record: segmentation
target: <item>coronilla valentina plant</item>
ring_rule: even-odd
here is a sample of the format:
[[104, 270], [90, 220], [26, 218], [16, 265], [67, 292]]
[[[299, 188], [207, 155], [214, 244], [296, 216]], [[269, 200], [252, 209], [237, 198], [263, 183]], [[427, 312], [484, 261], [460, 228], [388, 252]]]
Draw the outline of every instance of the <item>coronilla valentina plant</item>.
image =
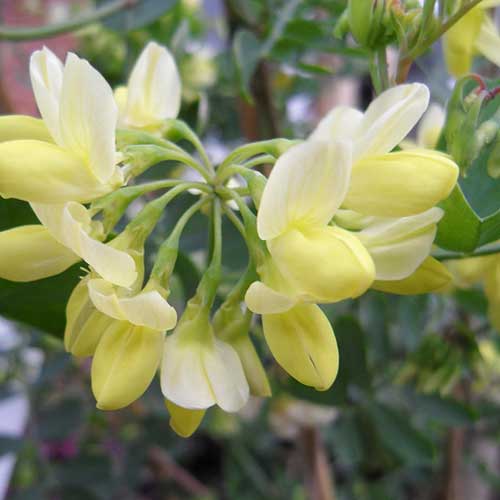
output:
[[[429, 88], [419, 83], [392, 85], [375, 97], [365, 111], [341, 106], [327, 113], [307, 138], [275, 139], [241, 145], [215, 166], [197, 136], [179, 117], [183, 89], [174, 58], [165, 47], [152, 42], [146, 46], [132, 69], [127, 85], [114, 90], [89, 63], [70, 52], [63, 63], [47, 47], [32, 54], [30, 66], [31, 81], [41, 119], [24, 116], [0, 116], [0, 195], [28, 202], [40, 223], [0, 232], [0, 277], [13, 281], [34, 281], [60, 273], [79, 262], [83, 272], [67, 303], [64, 348], [76, 357], [92, 357], [91, 383], [98, 409], [119, 410], [140, 398], [158, 373], [172, 428], [183, 437], [194, 433], [207, 409], [215, 405], [227, 412], [238, 412], [251, 396], [270, 397], [272, 392], [265, 369], [249, 334], [259, 314], [267, 346], [279, 365], [294, 379], [323, 392], [334, 384], [341, 361], [332, 326], [321, 306], [359, 297], [371, 289], [408, 296], [447, 289], [452, 276], [433, 251], [438, 225], [445, 215], [443, 204], [456, 189], [460, 169], [452, 157], [435, 149], [445, 121], [443, 110], [429, 106]], [[194, 214], [203, 213], [210, 236], [209, 258], [194, 295], [177, 311], [168, 301], [183, 231]], [[450, 30], [444, 43], [448, 63], [453, 74], [467, 72], [475, 50], [486, 51], [493, 36], [485, 6], [471, 9], [461, 22], [473, 25], [463, 39]], [[349, 3], [348, 18], [359, 44], [390, 39], [395, 33], [383, 26], [394, 6]], [[223, 294], [221, 259], [225, 247], [222, 218], [230, 219], [248, 245], [248, 268], [230, 292]], [[151, 256], [152, 267], [146, 265], [146, 244], [170, 202], [181, 195], [192, 202]], [[197, 172], [201, 181], [190, 181], [178, 176], [149, 182], [142, 174], [164, 161], [173, 161]], [[498, 304], [498, 258], [484, 258], [473, 277], [486, 280], [491, 304]], [[140, 211], [132, 219], [124, 217], [129, 204], [147, 195]], [[407, 136], [422, 118], [416, 142]], [[267, 178], [257, 170], [263, 164], [273, 166]], [[467, 58], [458, 58], [457, 51], [465, 51]]]

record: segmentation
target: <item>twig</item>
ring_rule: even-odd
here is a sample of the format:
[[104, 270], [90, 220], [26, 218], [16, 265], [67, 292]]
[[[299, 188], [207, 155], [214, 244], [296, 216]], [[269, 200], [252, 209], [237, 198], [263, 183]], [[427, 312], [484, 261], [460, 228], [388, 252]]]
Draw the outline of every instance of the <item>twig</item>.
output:
[[327, 459], [325, 449], [318, 429], [313, 427], [303, 427], [300, 432], [299, 439], [303, 449], [304, 463], [306, 468], [305, 473], [305, 477], [306, 487], [309, 494], [310, 500], [335, 500], [334, 482]]
[[207, 496], [211, 494], [211, 490], [202, 483], [187, 470], [175, 462], [167, 452], [158, 446], [153, 446], [149, 451], [149, 459], [156, 472], [160, 478], [170, 478], [190, 494], [198, 496]]
[[110, 16], [125, 8], [130, 8], [142, 0], [112, 0], [88, 13], [63, 23], [53, 24], [34, 28], [22, 27], [8, 27], [0, 24], [0, 40], [20, 41], [33, 40], [50, 37], [71, 31]]

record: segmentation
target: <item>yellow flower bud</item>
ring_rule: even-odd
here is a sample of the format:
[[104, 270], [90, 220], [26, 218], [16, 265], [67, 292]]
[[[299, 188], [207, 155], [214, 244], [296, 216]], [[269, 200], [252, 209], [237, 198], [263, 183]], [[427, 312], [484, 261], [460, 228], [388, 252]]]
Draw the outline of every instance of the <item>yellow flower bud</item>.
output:
[[318, 390], [326, 390], [333, 384], [338, 371], [339, 355], [336, 341], [331, 324], [318, 306], [311, 304], [298, 304], [287, 312], [276, 314], [267, 314], [262, 316], [264, 335], [270, 349], [277, 362], [293, 377], [303, 384], [314, 387]]
[[171, 428], [180, 436], [186, 438], [191, 436], [198, 428], [201, 423], [206, 412], [204, 409], [200, 410], [187, 409], [179, 406], [169, 400], [165, 400], [166, 406], [170, 414], [170, 419], [169, 423]]
[[36, 280], [59, 274], [80, 260], [76, 254], [55, 240], [44, 226], [38, 225], [27, 225], [0, 232], [0, 277], [8, 280], [24, 282]]
[[432, 151], [415, 149], [368, 157], [357, 162], [353, 167], [350, 188], [343, 203], [344, 207], [364, 214], [389, 217], [402, 217], [416, 214], [427, 210], [448, 197], [456, 183], [459, 171], [457, 165], [445, 155]]

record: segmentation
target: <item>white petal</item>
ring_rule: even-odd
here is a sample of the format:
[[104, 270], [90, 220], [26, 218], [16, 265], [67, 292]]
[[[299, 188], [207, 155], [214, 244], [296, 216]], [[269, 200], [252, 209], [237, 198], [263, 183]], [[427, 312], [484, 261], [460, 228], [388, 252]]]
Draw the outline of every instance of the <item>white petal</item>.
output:
[[54, 140], [61, 146], [61, 138], [59, 122], [59, 105], [63, 76], [63, 67], [61, 62], [53, 52], [45, 47], [32, 53], [30, 60], [30, 74], [32, 86], [38, 108], [42, 117]]
[[433, 149], [436, 147], [441, 131], [445, 124], [446, 114], [445, 110], [439, 104], [432, 104], [425, 113], [422, 118], [417, 131], [417, 143], [419, 147]]
[[354, 108], [343, 106], [339, 106], [332, 109], [319, 123], [311, 135], [310, 139], [323, 141], [342, 140], [353, 142], [357, 137], [358, 130], [363, 117], [363, 113]]
[[279, 236], [291, 226], [323, 225], [329, 222], [346, 195], [349, 185], [351, 170], [351, 151], [349, 143], [335, 142], [306, 141], [287, 150], [278, 160], [273, 169], [264, 189], [257, 217], [257, 227], [260, 238], [266, 240]]
[[245, 298], [246, 304], [251, 311], [257, 314], [265, 314], [282, 313], [292, 308], [296, 304], [296, 300], [271, 288], [265, 284], [259, 281], [256, 281], [251, 284], [246, 293]]
[[480, 30], [475, 42], [475, 49], [496, 65], [500, 67], [500, 36], [494, 23], [489, 16], [486, 16], [481, 24]]
[[115, 130], [117, 123], [118, 111], [111, 88], [104, 78], [86, 61], [69, 52], [64, 69], [60, 108], [60, 119], [61, 135], [64, 146], [86, 161], [97, 178], [103, 183], [109, 180], [116, 171]]
[[366, 156], [386, 153], [390, 151], [403, 140], [416, 124], [427, 108], [429, 101], [429, 90], [425, 85], [417, 83], [401, 85], [388, 89], [377, 97], [368, 107], [359, 128], [360, 137], [355, 144], [353, 154], [356, 160]]
[[234, 349], [227, 344], [215, 338], [212, 330], [194, 332], [196, 338], [192, 338], [193, 332], [188, 329], [200, 327], [196, 322], [190, 325], [188, 321], [166, 339], [162, 363], [161, 376], [161, 385], [163, 394], [165, 398], [184, 408], [193, 409], [204, 409], [216, 404], [226, 411], [237, 411], [247, 402], [249, 395], [249, 389], [241, 363]]
[[124, 320], [136, 325], [146, 326], [152, 329], [162, 331], [174, 329], [177, 319], [177, 315], [175, 310], [156, 290], [147, 291], [128, 297], [121, 297], [117, 296], [115, 289], [111, 283], [101, 279], [89, 280], [88, 286], [90, 298], [97, 309], [109, 316], [119, 320]]
[[368, 227], [356, 234], [368, 250], [375, 263], [377, 280], [399, 280], [405, 278], [414, 272], [430, 253], [437, 228], [436, 224], [441, 218], [444, 212], [439, 208], [433, 208], [418, 215], [400, 218], [376, 218]]
[[215, 339], [213, 350], [208, 350], [204, 351], [203, 360], [205, 370], [208, 377], [218, 406], [228, 412], [235, 412], [241, 409], [247, 403], [249, 396], [249, 387], [243, 369], [241, 362], [235, 350], [228, 344], [218, 339]]
[[131, 256], [124, 252], [113, 248], [94, 239], [89, 236], [90, 218], [84, 206], [74, 202], [63, 204], [31, 204], [38, 218], [56, 240], [72, 250], [94, 268], [96, 272], [108, 281], [120, 286], [130, 286], [135, 280], [137, 275], [135, 263]]
[[170, 118], [175, 118], [178, 114], [181, 102], [181, 81], [175, 61], [170, 52], [164, 47], [154, 42], [150, 42], [142, 52], [131, 73], [128, 84], [128, 97], [126, 122], [131, 126], [144, 127], [156, 124]]
[[162, 392], [165, 398], [186, 409], [203, 409], [214, 405], [216, 400], [203, 366], [200, 348], [196, 342], [186, 342], [175, 332], [165, 340], [161, 369], [161, 384]]

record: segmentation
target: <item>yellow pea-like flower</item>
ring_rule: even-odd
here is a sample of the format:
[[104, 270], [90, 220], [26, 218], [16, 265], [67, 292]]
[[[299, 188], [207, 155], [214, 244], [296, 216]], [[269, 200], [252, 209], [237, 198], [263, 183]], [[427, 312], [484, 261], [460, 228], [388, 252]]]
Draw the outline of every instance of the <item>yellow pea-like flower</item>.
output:
[[465, 75], [470, 72], [474, 56], [480, 54], [498, 66], [500, 66], [500, 35], [494, 22], [485, 9], [500, 5], [500, 0], [484, 0], [468, 12], [443, 35], [443, 47], [445, 60], [449, 73], [457, 78]]
[[368, 107], [364, 113], [349, 107], [335, 108], [323, 118], [311, 135], [310, 140], [334, 142], [338, 140], [349, 141], [352, 145], [352, 152], [353, 163], [350, 183], [341, 204], [343, 208], [351, 209], [362, 214], [390, 217], [398, 217], [414, 215], [431, 208], [447, 197], [455, 186], [458, 176], [458, 167], [453, 161], [443, 154], [423, 149], [414, 149], [410, 151], [391, 152], [392, 149], [401, 143], [423, 115], [429, 103], [429, 91], [424, 84], [415, 83], [396, 86], [380, 94]]
[[191, 315], [188, 305], [188, 309], [184, 314], [174, 332], [166, 338], [164, 348], [161, 370], [161, 382], [162, 392], [165, 398], [179, 406], [191, 410], [202, 410], [217, 405], [227, 412], [235, 412], [241, 409], [247, 402], [249, 395], [249, 388], [241, 362], [235, 350], [227, 343], [215, 337], [208, 315], [207, 310], [200, 310]]
[[120, 124], [127, 127], [147, 129], [151, 131], [158, 129], [165, 120], [177, 117], [181, 103], [181, 83], [179, 73], [173, 56], [166, 48], [154, 42], [149, 42], [140, 55], [133, 68], [128, 81], [127, 87], [118, 87], [115, 91], [115, 96], [120, 112]]
[[[118, 113], [111, 89], [102, 76], [85, 61], [70, 53], [64, 66], [50, 50], [46, 48], [33, 53], [30, 63], [30, 72], [34, 94], [42, 117], [44, 128], [36, 120], [25, 117], [13, 117], [4, 121], [5, 126], [0, 122], [0, 171], [0, 195], [6, 198], [15, 198], [38, 203], [62, 203], [68, 201], [87, 202], [108, 192], [123, 183], [123, 176], [117, 164], [117, 155], [115, 149], [115, 131]], [[9, 137], [5, 130], [9, 120], [14, 124]]]
[[333, 302], [361, 295], [369, 286], [374, 278], [374, 267], [370, 256], [355, 235], [328, 224], [343, 201], [349, 188], [351, 169], [351, 150], [349, 144], [340, 141], [331, 143], [311, 140], [292, 147], [281, 156], [275, 166], [264, 189], [257, 217], [257, 227], [260, 238], [265, 240], [276, 267], [293, 288], [293, 293], [297, 299], [312, 302]]
[[21, 282], [34, 281], [61, 273], [80, 260], [79, 256], [65, 246], [56, 241], [45, 227], [41, 225], [26, 225], [0, 232], [0, 278]]
[[162, 354], [165, 331], [174, 328], [177, 320], [176, 312], [163, 296], [166, 292], [156, 288], [152, 281], [141, 290], [135, 291], [141, 286], [142, 275], [131, 289], [117, 287], [101, 279], [89, 279], [87, 283], [88, 295], [93, 306], [97, 312], [108, 319], [109, 323], [98, 340], [92, 364], [92, 389], [97, 401], [97, 406], [102, 409], [117, 409], [125, 406], [139, 398], [149, 385], [159, 367]]

